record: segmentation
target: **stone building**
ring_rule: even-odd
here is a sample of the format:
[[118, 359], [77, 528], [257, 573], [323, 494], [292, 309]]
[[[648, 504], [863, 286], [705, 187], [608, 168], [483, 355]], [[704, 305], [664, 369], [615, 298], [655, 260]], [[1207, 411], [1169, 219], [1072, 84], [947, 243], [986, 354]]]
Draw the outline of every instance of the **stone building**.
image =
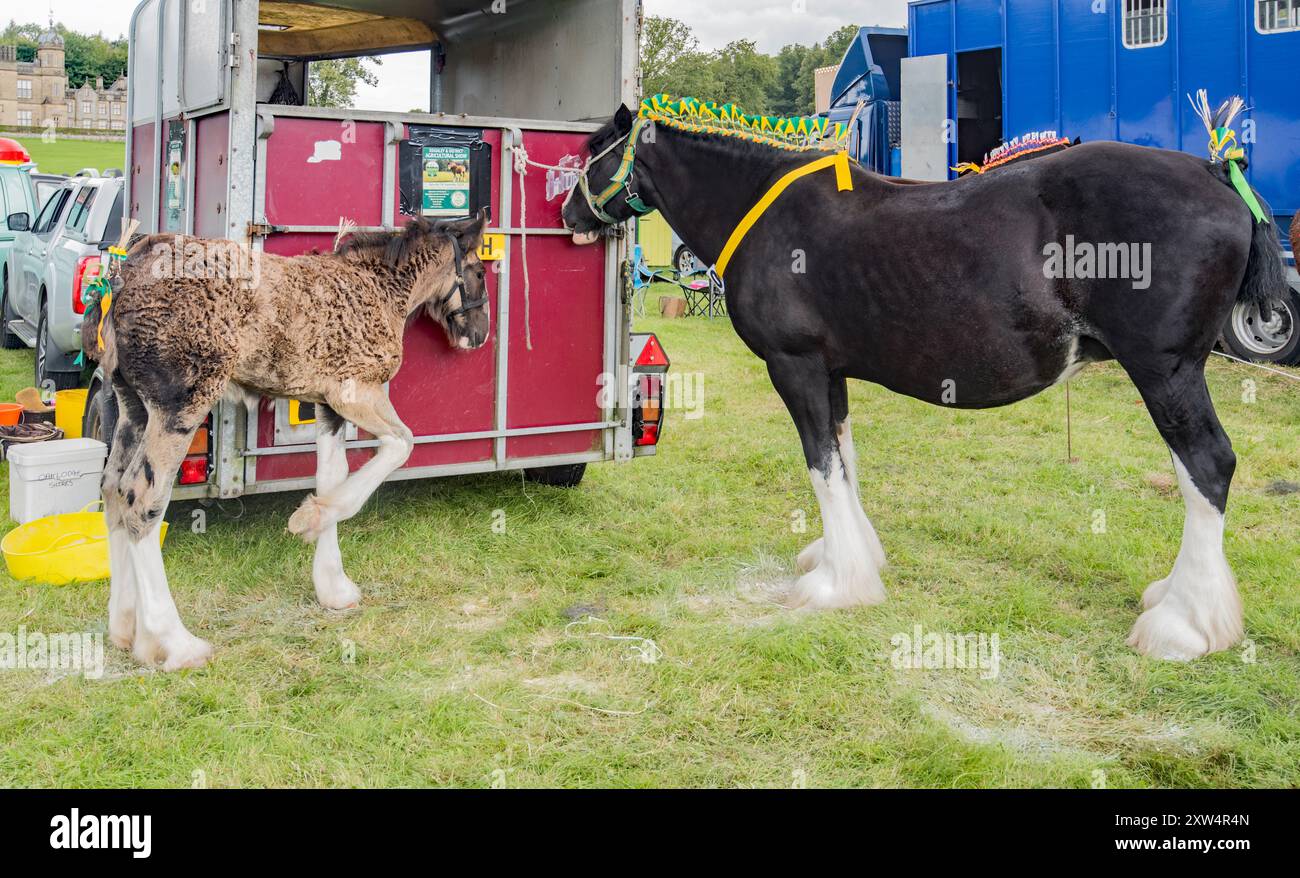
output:
[[37, 57], [31, 62], [19, 61], [16, 46], [0, 46], [0, 126], [45, 126], [50, 120], [59, 128], [79, 128], [124, 131], [126, 127], [127, 82], [124, 76], [106, 88], [101, 76], [93, 84], [88, 81], [75, 88], [69, 85], [66, 74], [64, 41], [51, 25], [38, 39]]

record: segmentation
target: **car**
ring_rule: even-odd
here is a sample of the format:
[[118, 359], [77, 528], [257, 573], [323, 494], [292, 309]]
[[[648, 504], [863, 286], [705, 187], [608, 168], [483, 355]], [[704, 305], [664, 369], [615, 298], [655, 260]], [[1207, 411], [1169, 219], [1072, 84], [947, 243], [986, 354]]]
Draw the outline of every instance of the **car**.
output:
[[34, 187], [36, 196], [36, 210], [40, 209], [52, 194], [59, 189], [68, 178], [66, 175], [43, 173], [34, 170], [30, 175]]
[[704, 269], [698, 259], [677, 235], [674, 230], [671, 234], [671, 244], [673, 255], [673, 267], [679, 275], [683, 277]]
[[18, 347], [22, 342], [6, 330], [10, 318], [9, 297], [15, 275], [13, 255], [16, 249], [25, 249], [28, 235], [26, 230], [39, 207], [39, 196], [33, 181], [34, 165], [28, 152], [16, 141], [0, 137], [0, 310], [3, 314], [3, 324], [0, 328], [0, 342], [5, 347]]
[[12, 278], [6, 304], [3, 342], [6, 347], [16, 347], [15, 340], [35, 350], [35, 384], [46, 391], [77, 387], [82, 374], [80, 330], [85, 308], [81, 297], [85, 287], [99, 274], [103, 250], [120, 236], [124, 194], [121, 173], [110, 171], [101, 177], [88, 170], [66, 180], [49, 196], [30, 225], [25, 248], [16, 247], [12, 260]]

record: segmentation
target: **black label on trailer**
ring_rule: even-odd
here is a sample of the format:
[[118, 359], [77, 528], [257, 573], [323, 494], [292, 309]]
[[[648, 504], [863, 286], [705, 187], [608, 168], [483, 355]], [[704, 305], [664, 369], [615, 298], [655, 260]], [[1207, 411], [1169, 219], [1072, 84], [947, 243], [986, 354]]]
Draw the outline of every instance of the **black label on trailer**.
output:
[[483, 141], [481, 129], [423, 125], [408, 125], [409, 138], [399, 143], [399, 206], [402, 214], [440, 219], [451, 219], [471, 216], [484, 207], [490, 208], [492, 160], [490, 144]]

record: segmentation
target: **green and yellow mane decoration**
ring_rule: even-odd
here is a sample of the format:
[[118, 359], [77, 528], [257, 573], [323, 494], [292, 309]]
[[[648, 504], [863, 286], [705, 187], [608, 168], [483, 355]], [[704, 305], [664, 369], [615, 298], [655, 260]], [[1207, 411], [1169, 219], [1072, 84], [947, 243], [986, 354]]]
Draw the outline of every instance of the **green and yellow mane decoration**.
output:
[[785, 117], [747, 114], [734, 103], [719, 104], [690, 97], [673, 98], [666, 94], [658, 94], [642, 100], [637, 119], [663, 124], [682, 130], [704, 133], [715, 133], [793, 151], [842, 149], [847, 144], [848, 127], [841, 123], [831, 123], [823, 117]]
[[[660, 124], [683, 131], [718, 134], [794, 152], [819, 151], [825, 154], [783, 174], [750, 209], [733, 230], [714, 265], [709, 268], [710, 281], [720, 289], [724, 289], [722, 277], [733, 255], [749, 230], [790, 185], [801, 178], [825, 169], [834, 171], [837, 190], [843, 192], [853, 189], [847, 150], [849, 126], [837, 123], [831, 126], [826, 118], [780, 117], [746, 114], [733, 103], [721, 104], [660, 94], [642, 100], [637, 118], [627, 136], [620, 164], [603, 191], [594, 196], [586, 189], [586, 175], [579, 176], [579, 183], [595, 215], [611, 224], [617, 221], [604, 212], [603, 207], [618, 194], [625, 193], [625, 202], [637, 213], [643, 214], [651, 210], [630, 187], [636, 145], [645, 127]], [[621, 141], [615, 141], [607, 150], [615, 147]]]
[[[597, 193], [590, 192], [585, 174], [579, 176], [579, 185], [594, 214], [605, 223], [617, 223], [603, 208], [620, 193], [632, 211], [643, 215], [651, 209], [629, 188], [636, 148], [644, 128], [660, 124], [684, 131], [724, 135], [789, 151], [801, 152], [814, 150], [837, 153], [837, 174], [841, 180], [848, 180], [847, 161], [848, 126], [838, 123], [831, 125], [825, 118], [763, 116], [746, 114], [733, 103], [722, 104], [690, 98], [673, 98], [666, 94], [658, 94], [643, 100], [630, 132], [606, 148], [605, 153], [623, 143], [620, 163], [604, 189]], [[589, 159], [589, 163], [600, 157], [604, 152]]]
[[1209, 133], [1208, 148], [1211, 162], [1223, 162], [1227, 168], [1231, 184], [1250, 209], [1257, 223], [1268, 223], [1269, 220], [1255, 194], [1244, 177], [1241, 166], [1245, 159], [1244, 149], [1237, 143], [1235, 132], [1229, 126], [1234, 118], [1244, 109], [1245, 103], [1240, 97], [1234, 96], [1225, 101], [1216, 109], [1210, 108], [1206, 90], [1201, 88], [1194, 99], [1189, 94], [1189, 100]]

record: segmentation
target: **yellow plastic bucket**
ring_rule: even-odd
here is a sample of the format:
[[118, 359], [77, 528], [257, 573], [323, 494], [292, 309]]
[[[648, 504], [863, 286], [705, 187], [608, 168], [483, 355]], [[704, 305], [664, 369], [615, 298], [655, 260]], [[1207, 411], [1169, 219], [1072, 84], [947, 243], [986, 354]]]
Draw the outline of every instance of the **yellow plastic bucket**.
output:
[[[0, 548], [11, 576], [18, 580], [31, 580], [53, 585], [63, 585], [71, 582], [107, 579], [110, 575], [108, 537], [104, 513], [88, 511], [99, 504], [99, 500], [79, 512], [49, 516], [29, 522], [10, 531], [0, 542]], [[161, 528], [160, 541], [165, 538], [169, 525], [164, 521]]]
[[56, 392], [55, 397], [55, 422], [57, 427], [63, 431], [65, 439], [82, 438], [83, 419], [88, 397], [88, 389], [70, 389]]

